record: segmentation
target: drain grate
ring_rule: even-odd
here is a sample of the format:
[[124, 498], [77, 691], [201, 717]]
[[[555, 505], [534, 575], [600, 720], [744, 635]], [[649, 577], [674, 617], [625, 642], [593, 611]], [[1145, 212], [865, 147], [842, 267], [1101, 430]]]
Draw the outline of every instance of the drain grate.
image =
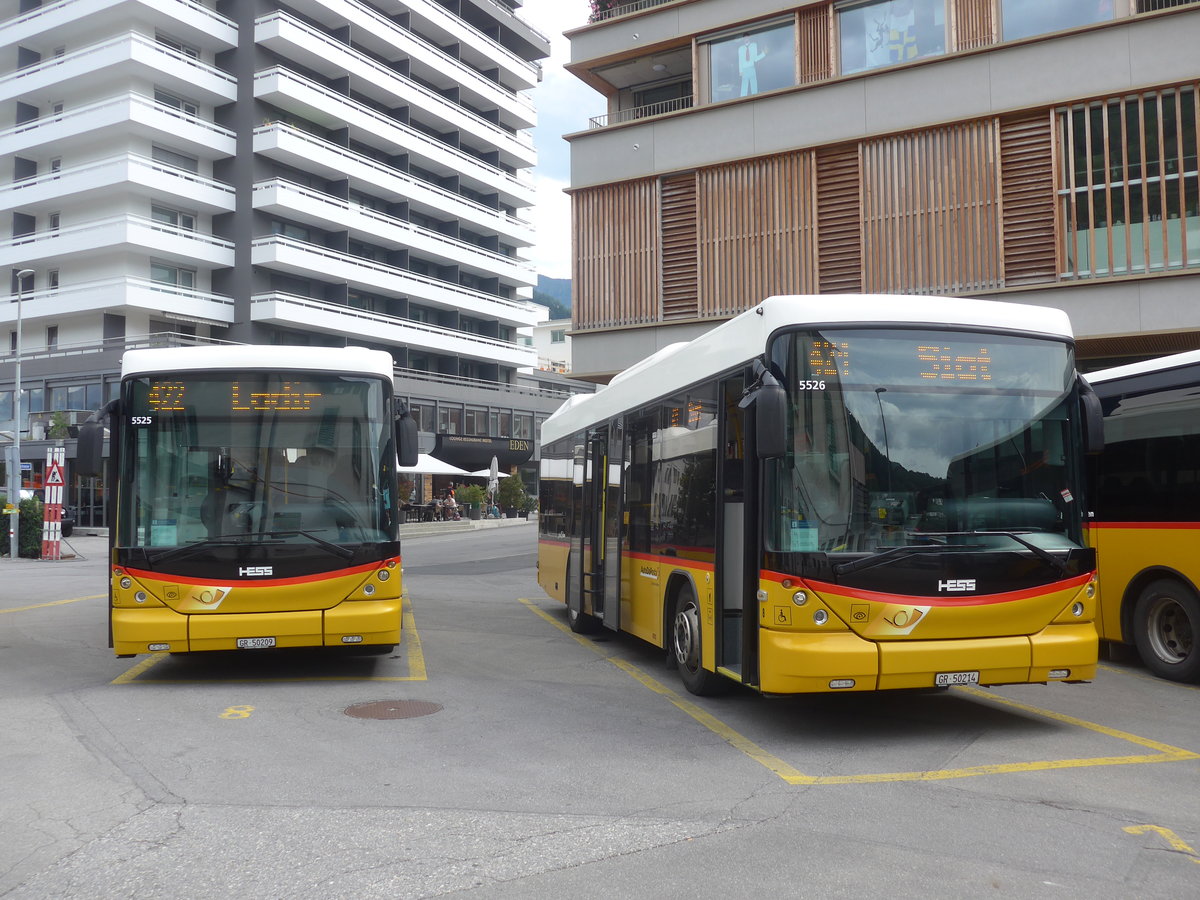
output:
[[441, 704], [423, 701], [409, 700], [382, 700], [352, 705], [344, 710], [345, 714], [354, 717], [372, 719], [400, 719], [420, 717], [437, 713], [443, 709]]

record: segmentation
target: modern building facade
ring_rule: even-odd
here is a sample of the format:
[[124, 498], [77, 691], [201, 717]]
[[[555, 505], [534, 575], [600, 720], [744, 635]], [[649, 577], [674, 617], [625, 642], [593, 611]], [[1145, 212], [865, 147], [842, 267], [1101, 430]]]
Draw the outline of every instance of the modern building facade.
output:
[[561, 403], [566, 385], [543, 388], [517, 374], [536, 360], [516, 332], [546, 317], [546, 308], [529, 301], [537, 276], [521, 252], [532, 243], [533, 89], [550, 42], [520, 18], [516, 0], [2, 0], [0, 18], [0, 264], [11, 272], [11, 302], [0, 303], [0, 421], [10, 420], [19, 307], [22, 321], [23, 457], [35, 463], [25, 483], [37, 485], [41, 437], [54, 412], [74, 420], [115, 394], [121, 352], [128, 347], [217, 342], [367, 346], [390, 351], [423, 432], [533, 437], [537, 421]]
[[1200, 2], [1182, 0], [598, 0], [591, 22], [570, 32], [572, 72], [609, 98], [587, 131], [568, 136], [572, 148], [574, 375], [600, 381], [671, 342], [690, 338], [771, 294], [866, 292], [963, 295], [1060, 307], [1071, 315], [1085, 366], [1200, 347], [1200, 200], [1197, 167], [1200, 73]]

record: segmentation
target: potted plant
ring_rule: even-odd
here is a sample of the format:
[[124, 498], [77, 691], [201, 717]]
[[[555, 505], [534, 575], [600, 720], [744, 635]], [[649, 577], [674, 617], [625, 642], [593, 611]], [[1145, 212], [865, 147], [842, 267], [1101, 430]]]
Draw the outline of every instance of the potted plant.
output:
[[468, 507], [470, 519], [477, 520], [481, 518], [482, 505], [485, 499], [486, 494], [482, 486], [474, 484], [467, 484], [457, 488], [455, 494], [456, 503]]
[[517, 475], [510, 475], [500, 482], [497, 493], [497, 503], [504, 510], [506, 517], [515, 517], [518, 511], [527, 508], [528, 498], [521, 478]]

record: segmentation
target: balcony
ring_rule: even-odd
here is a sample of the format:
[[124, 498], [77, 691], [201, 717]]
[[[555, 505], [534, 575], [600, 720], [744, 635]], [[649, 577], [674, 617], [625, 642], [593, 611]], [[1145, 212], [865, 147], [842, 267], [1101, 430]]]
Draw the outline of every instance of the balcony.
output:
[[[186, 317], [189, 322], [199, 321], [220, 325], [230, 325], [234, 320], [234, 307], [232, 297], [186, 289], [141, 278], [126, 276], [92, 281], [52, 290], [39, 290], [26, 295], [22, 303], [22, 317], [25, 322], [42, 317], [60, 319], [72, 315], [103, 312], [142, 311], [157, 315]], [[16, 303], [0, 302], [0, 327], [16, 321]]]
[[253, 208], [328, 230], [346, 230], [355, 238], [384, 243], [417, 251], [423, 257], [445, 265], [457, 264], [468, 272], [483, 277], [497, 276], [504, 282], [528, 287], [536, 284], [537, 278], [530, 264], [398, 219], [375, 210], [361, 207], [351, 202], [280, 179], [274, 179], [254, 185]]
[[682, 97], [673, 99], [620, 110], [614, 113], [589, 118], [589, 128], [594, 129], [670, 113], [691, 108], [693, 104], [692, 97]]
[[0, 187], [0, 210], [18, 209], [29, 214], [60, 208], [68, 197], [74, 204], [91, 198], [136, 196], [162, 198], [171, 196], [185, 199], [188, 207], [207, 214], [233, 211], [235, 207], [235, 190], [228, 185], [136, 154], [126, 153], [95, 162], [62, 169]]
[[521, 327], [536, 324], [545, 308], [525, 301], [510, 300], [318, 245], [276, 235], [254, 240], [252, 244], [252, 264], [308, 278], [316, 278], [347, 283], [350, 288], [395, 297], [407, 297], [425, 304], [457, 310], [477, 318], [497, 320], [503, 324]]
[[510, 132], [353, 49], [346, 44], [282, 12], [276, 12], [256, 20], [255, 41], [285, 58], [334, 80], [348, 74], [354, 79], [354, 88], [386, 108], [411, 105], [414, 118], [440, 132], [459, 130], [485, 146], [498, 150], [503, 164], [516, 168], [530, 167], [536, 159], [531, 134]]
[[76, 45], [94, 36], [96, 14], [104, 15], [104, 21], [135, 20], [171, 33], [179, 39], [214, 52], [234, 48], [237, 44], [237, 27], [232, 21], [193, 0], [59, 0], [8, 20], [0, 25], [0, 46], [44, 40], [60, 45]]
[[103, 90], [106, 85], [123, 85], [133, 81], [142, 81], [180, 92], [195, 102], [212, 105], [221, 105], [236, 100], [237, 79], [213, 67], [139, 34], [131, 33], [74, 51], [13, 72], [0, 79], [0, 101], [43, 95], [53, 87], [62, 94], [63, 84], [84, 79], [90, 91]]
[[[385, 14], [409, 13], [413, 20], [412, 28], [440, 46], [460, 45], [462, 57], [477, 69], [485, 70], [499, 67], [502, 72], [502, 79], [520, 89], [535, 87], [539, 80], [538, 67], [524, 59], [449, 11], [434, 0], [374, 0], [372, 5]], [[299, 12], [308, 14], [312, 6], [325, 4], [317, 0], [294, 0], [290, 5]]]
[[94, 255], [120, 253], [139, 253], [188, 265], [205, 265], [213, 267], [231, 267], [233, 263], [234, 244], [205, 234], [175, 227], [141, 216], [125, 215], [111, 217], [53, 230], [41, 231], [0, 242], [0, 266], [34, 265], [60, 261], [70, 257], [73, 263]]
[[268, 293], [253, 296], [251, 300], [251, 317], [254, 322], [340, 335], [350, 339], [408, 345], [446, 354], [493, 362], [516, 367], [530, 365], [534, 355], [530, 349], [509, 342], [425, 324], [356, 308], [282, 293]]
[[474, 189], [486, 192], [498, 192], [507, 204], [519, 207], [533, 206], [536, 194], [531, 180], [516, 177], [356, 101], [304, 78], [282, 67], [274, 67], [255, 75], [254, 96], [330, 129], [348, 125], [356, 138], [392, 153], [411, 153], [422, 167], [445, 175], [457, 174], [469, 182]]
[[274, 123], [255, 130], [254, 151], [282, 163], [317, 174], [330, 180], [348, 179], [351, 187], [394, 202], [407, 200], [414, 211], [441, 218], [453, 217], [474, 228], [499, 235], [514, 246], [523, 247], [533, 245], [534, 229], [530, 222], [476, 202], [412, 176], [378, 161], [288, 125]]
[[[535, 106], [530, 97], [505, 83], [504, 72], [497, 69], [499, 81], [493, 80], [469, 65], [357, 0], [327, 0], [319, 2], [292, 2], [292, 7], [331, 30], [350, 24], [354, 44], [385, 60], [394, 59], [398, 53], [409, 61], [414, 74], [441, 88], [459, 87], [463, 101], [485, 108], [494, 106], [500, 109], [506, 124], [515, 129], [532, 127], [536, 122]], [[524, 89], [530, 86], [524, 79], [510, 80]]]
[[58, 115], [34, 120], [0, 132], [0, 156], [52, 145], [55, 153], [63, 153], [74, 146], [83, 146], [89, 149], [108, 140], [122, 142], [132, 135], [169, 143], [172, 148], [191, 153], [202, 159], [213, 159], [235, 155], [237, 138], [234, 133], [205, 120], [162, 105], [140, 94], [130, 93], [70, 110]]
[[646, 10], [674, 2], [676, 0], [600, 0], [595, 5], [600, 8], [589, 17], [589, 24], [606, 21], [610, 19]]

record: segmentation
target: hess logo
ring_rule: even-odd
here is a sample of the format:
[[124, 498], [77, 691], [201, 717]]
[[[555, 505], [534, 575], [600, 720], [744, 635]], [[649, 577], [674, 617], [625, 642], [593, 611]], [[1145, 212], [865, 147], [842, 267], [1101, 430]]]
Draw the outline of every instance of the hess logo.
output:
[[271, 576], [273, 573], [273, 566], [250, 566], [248, 567], [239, 567], [238, 571], [239, 577], [256, 577]]
[[956, 579], [954, 580], [939, 580], [937, 589], [941, 592], [970, 592], [976, 590], [976, 579]]

